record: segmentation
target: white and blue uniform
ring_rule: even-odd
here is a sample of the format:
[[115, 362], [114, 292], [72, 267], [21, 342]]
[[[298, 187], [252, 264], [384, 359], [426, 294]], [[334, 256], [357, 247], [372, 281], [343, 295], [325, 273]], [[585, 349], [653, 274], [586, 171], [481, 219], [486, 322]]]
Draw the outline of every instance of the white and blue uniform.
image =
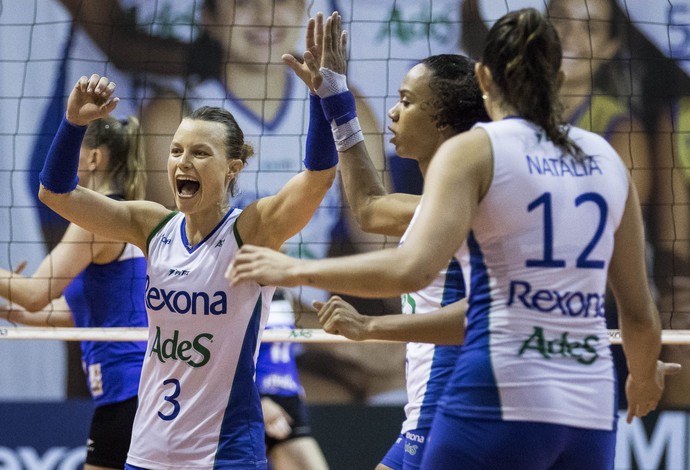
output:
[[[76, 327], [147, 327], [146, 312], [142, 298], [146, 279], [146, 261], [140, 249], [127, 243], [117, 260], [106, 264], [98, 264], [92, 263], [73, 280], [63, 292], [72, 314]], [[137, 395], [142, 364], [146, 348], [146, 342], [95, 341], [82, 341], [81, 345], [83, 366], [90, 392], [96, 406], [100, 406], [124, 401]]]
[[[196, 109], [201, 106], [215, 106], [224, 108], [232, 113], [243, 132], [246, 141], [254, 146], [255, 156], [249, 159], [238, 179], [238, 193], [232, 204], [242, 208], [260, 198], [277, 194], [287, 181], [304, 169], [302, 162], [305, 155], [305, 142], [309, 121], [309, 100], [307, 87], [295, 78], [290, 70], [286, 70], [286, 81], [284, 97], [280, 99], [279, 111], [271, 120], [256, 114], [244, 105], [241, 99], [234, 95], [218, 80], [207, 80], [192, 86], [185, 93], [185, 105], [190, 109]], [[282, 249], [287, 255], [308, 259], [326, 258], [330, 246], [332, 234], [341, 219], [341, 190], [337, 179], [324, 197], [321, 204], [305, 227], [296, 235], [285, 242]], [[324, 291], [310, 287], [300, 286], [289, 290], [304, 305], [310, 305], [313, 300], [327, 300], [328, 294]]]
[[261, 334], [275, 288], [249, 282], [230, 287], [223, 273], [242, 244], [234, 225], [242, 210], [232, 208], [213, 231], [197, 245], [190, 246], [186, 237], [184, 214], [174, 212], [150, 236], [148, 248], [149, 258], [145, 301], [149, 317], [149, 338], [139, 394], [140, 401], [134, 425], [132, 440], [127, 465], [153, 469], [192, 468], [266, 468], [263, 421], [259, 395], [254, 381], [255, 361]]
[[604, 301], [609, 263], [613, 252], [614, 236], [622, 217], [628, 194], [628, 172], [617, 154], [603, 138], [578, 128], [570, 128], [569, 136], [587, 155], [581, 163], [565, 154], [548, 139], [540, 127], [520, 118], [508, 118], [498, 122], [475, 125], [488, 133], [493, 151], [493, 175], [490, 187], [478, 207], [468, 239], [455, 256], [461, 260], [469, 288], [466, 337], [459, 360], [439, 408], [431, 435], [436, 436], [438, 417], [489, 421], [543, 423], [590, 431], [614, 431], [617, 418], [616, 384], [604, 314]]
[[[439, 401], [460, 354], [460, 346], [439, 345], [411, 342], [406, 344], [406, 386], [408, 399], [405, 409], [406, 418], [402, 426], [400, 435], [381, 463], [395, 470], [406, 468], [418, 468], [422, 458], [428, 433]], [[460, 300], [465, 297], [465, 288], [460, 265], [456, 259], [452, 259], [447, 268], [441, 271], [430, 285], [419, 291], [402, 295], [401, 300], [403, 314], [427, 314]], [[412, 226], [419, 213], [419, 205], [409, 226]], [[409, 227], [401, 239], [400, 244], [404, 243], [408, 233]], [[459, 330], [464, 325], [458, 325]]]

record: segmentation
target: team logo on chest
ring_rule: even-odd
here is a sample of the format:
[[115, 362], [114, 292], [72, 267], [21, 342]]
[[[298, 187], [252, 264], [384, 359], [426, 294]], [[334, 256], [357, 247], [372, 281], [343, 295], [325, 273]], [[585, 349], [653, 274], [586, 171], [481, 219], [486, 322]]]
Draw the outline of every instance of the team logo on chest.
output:
[[180, 333], [178, 330], [174, 330], [172, 338], [162, 338], [160, 327], [156, 327], [156, 335], [153, 341], [150, 354], [155, 354], [161, 363], [165, 363], [167, 360], [182, 361], [186, 362], [190, 366], [196, 368], [204, 366], [209, 360], [211, 356], [210, 351], [204, 343], [212, 342], [214, 336], [209, 333], [204, 333], [197, 335], [192, 341], [179, 339]]
[[159, 288], [150, 285], [150, 277], [147, 275], [146, 286], [146, 294], [145, 301], [147, 308], [156, 311], [167, 309], [172, 313], [198, 315], [223, 315], [227, 313], [228, 309], [228, 301], [226, 292], [221, 290], [211, 293], [203, 291], [193, 291]]

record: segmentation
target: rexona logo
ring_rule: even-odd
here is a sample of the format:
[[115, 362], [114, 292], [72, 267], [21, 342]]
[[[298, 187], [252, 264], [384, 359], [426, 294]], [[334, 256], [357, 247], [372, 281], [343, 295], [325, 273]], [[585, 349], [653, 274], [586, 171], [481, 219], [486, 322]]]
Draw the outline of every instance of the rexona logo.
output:
[[172, 312], [180, 314], [203, 315], [222, 315], [227, 313], [228, 307], [227, 294], [223, 291], [217, 291], [212, 294], [205, 292], [190, 292], [183, 290], [168, 290], [150, 286], [150, 279], [147, 275], [146, 286], [146, 306], [152, 310], [157, 311], [166, 308]]
[[516, 303], [530, 310], [546, 313], [559, 313], [564, 316], [577, 317], [605, 317], [605, 295], [597, 293], [587, 293], [579, 291], [561, 291], [542, 289], [534, 289], [528, 281], [512, 280], [510, 284], [510, 290], [507, 305], [510, 306]]
[[210, 359], [211, 353], [202, 341], [212, 342], [213, 335], [209, 333], [201, 333], [192, 340], [180, 340], [180, 334], [178, 330], [175, 330], [172, 338], [162, 338], [160, 327], [156, 327], [156, 333], [151, 350], [150, 355], [155, 354], [160, 362], [165, 363], [167, 360], [182, 361], [186, 362], [189, 366], [196, 368], [204, 366]]

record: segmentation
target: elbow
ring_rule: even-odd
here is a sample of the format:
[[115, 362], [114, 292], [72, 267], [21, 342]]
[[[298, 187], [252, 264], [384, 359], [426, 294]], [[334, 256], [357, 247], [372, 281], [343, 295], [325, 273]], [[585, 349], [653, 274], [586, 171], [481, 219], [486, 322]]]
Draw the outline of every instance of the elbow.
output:
[[361, 230], [366, 233], [398, 236], [399, 235], [396, 231], [391, 233], [384, 221], [376, 212], [369, 203], [362, 203], [360, 204], [351, 205], [352, 214], [354, 219]]
[[40, 184], [38, 194], [38, 198], [42, 203], [46, 204], [49, 197], [50, 192], [41, 185]]
[[337, 173], [337, 165], [325, 171], [327, 172], [326, 173], [326, 179], [327, 189], [330, 188], [335, 181]]
[[336, 178], [336, 166], [325, 170], [315, 171], [308, 171], [313, 176], [310, 176], [311, 183], [310, 186], [314, 192], [324, 196], [326, 193], [332, 186]]
[[398, 252], [394, 264], [389, 268], [396, 278], [397, 283], [402, 292], [415, 292], [429, 285], [434, 280], [438, 273], [428, 262], [428, 258], [420, 252], [408, 249], [409, 247], [404, 244], [392, 250], [403, 250]]
[[426, 275], [415, 269], [406, 269], [399, 277], [401, 290], [402, 288], [404, 292], [415, 292], [420, 290], [429, 285], [433, 279], [433, 275]]
[[359, 228], [363, 231], [367, 233], [372, 233], [375, 227], [373, 218], [367, 214], [365, 210], [357, 209], [355, 211], [353, 207], [353, 216]]
[[55, 195], [56, 197], [56, 193], [52, 193], [51, 191], [47, 189], [41, 184], [39, 188], [38, 195], [38, 199], [44, 204], [50, 207], [51, 207], [51, 204], [54, 200]]
[[31, 299], [21, 304], [20, 304], [27, 312], [32, 313], [36, 313], [42, 310], [47, 306], [46, 302], [35, 299]]
[[46, 188], [42, 185], [40, 185], [38, 193], [38, 199], [44, 204], [53, 210], [57, 210], [59, 201], [64, 200], [63, 198], [71, 194], [71, 191], [66, 193], [57, 193], [53, 192]]

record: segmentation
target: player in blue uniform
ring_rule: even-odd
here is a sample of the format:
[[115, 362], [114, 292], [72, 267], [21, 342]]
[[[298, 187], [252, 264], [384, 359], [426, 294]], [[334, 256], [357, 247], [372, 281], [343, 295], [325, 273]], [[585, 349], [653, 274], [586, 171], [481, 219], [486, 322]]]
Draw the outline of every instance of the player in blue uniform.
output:
[[[146, 262], [140, 249], [128, 243], [114, 242], [106, 237], [93, 234], [71, 223], [61, 241], [42, 262], [34, 274], [27, 278], [0, 271], [0, 295], [16, 305], [2, 310], [0, 315], [13, 322], [36, 326], [122, 327], [145, 327], [147, 323], [143, 300], [146, 275]], [[132, 425], [137, 404], [137, 392], [146, 342], [81, 341], [82, 363], [95, 408], [88, 437], [85, 468], [123, 468], [130, 442]], [[90, 123], [80, 150], [79, 169], [80, 184], [116, 200], [134, 200], [143, 198], [145, 172], [142, 139], [138, 120], [134, 117], [122, 122], [108, 116]]]
[[[307, 284], [354, 295], [383, 296], [420, 289], [431, 282], [452, 255], [459, 259], [469, 283], [466, 336], [461, 355], [434, 419], [422, 467], [431, 469], [458, 468], [613, 468], [616, 417], [615, 380], [603, 310], [603, 297], [608, 281], [618, 302], [623, 341], [630, 371], [627, 381], [628, 421], [653, 411], [662, 395], [665, 373], [678, 368], [657, 361], [661, 341], [658, 315], [647, 284], [641, 211], [635, 188], [618, 154], [600, 137], [582, 129], [561, 127], [558, 93], [561, 53], [558, 37], [550, 23], [534, 8], [505, 14], [492, 28], [476, 72], [491, 122], [443, 142], [429, 167], [419, 214], [402, 246], [364, 255], [320, 261], [297, 260], [264, 248], [244, 246], [226, 273], [234, 286], [248, 281], [286, 285]], [[352, 136], [357, 122], [340, 117], [331, 124], [341, 135]], [[346, 115], [347, 104], [338, 101], [338, 116]]]

